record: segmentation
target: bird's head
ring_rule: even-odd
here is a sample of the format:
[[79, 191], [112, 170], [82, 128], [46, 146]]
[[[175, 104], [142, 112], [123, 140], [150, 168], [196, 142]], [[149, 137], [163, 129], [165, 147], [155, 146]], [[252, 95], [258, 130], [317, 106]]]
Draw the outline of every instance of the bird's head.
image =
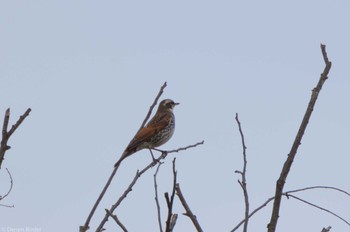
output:
[[165, 99], [163, 100], [159, 103], [158, 112], [159, 110], [164, 111], [170, 111], [172, 112], [175, 106], [179, 104], [180, 103], [175, 103], [173, 100], [169, 99]]

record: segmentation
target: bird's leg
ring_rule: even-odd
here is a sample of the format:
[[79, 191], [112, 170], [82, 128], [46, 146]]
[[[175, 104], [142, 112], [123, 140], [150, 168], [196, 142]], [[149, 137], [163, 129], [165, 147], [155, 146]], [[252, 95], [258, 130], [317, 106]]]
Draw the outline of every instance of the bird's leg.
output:
[[149, 148], [149, 150], [150, 152], [154, 163], [157, 163], [158, 161], [159, 160], [155, 159], [153, 154], [152, 149]]

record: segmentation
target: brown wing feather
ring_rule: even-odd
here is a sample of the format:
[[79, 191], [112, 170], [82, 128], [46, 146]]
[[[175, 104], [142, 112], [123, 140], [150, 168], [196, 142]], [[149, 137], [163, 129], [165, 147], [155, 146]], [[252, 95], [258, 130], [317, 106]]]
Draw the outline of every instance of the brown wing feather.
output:
[[164, 114], [159, 117], [153, 117], [145, 127], [138, 131], [138, 132], [128, 146], [126, 150], [130, 151], [137, 148], [140, 145], [145, 142], [149, 141], [151, 137], [163, 129], [169, 124], [171, 119], [171, 115], [167, 114]]

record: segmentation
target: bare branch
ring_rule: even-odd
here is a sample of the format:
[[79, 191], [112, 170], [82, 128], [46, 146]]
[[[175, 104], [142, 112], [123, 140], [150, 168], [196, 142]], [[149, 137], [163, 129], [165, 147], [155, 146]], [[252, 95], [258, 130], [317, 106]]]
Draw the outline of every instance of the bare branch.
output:
[[269, 232], [275, 232], [276, 230], [277, 222], [279, 217], [279, 213], [281, 202], [282, 195], [284, 186], [288, 175], [302, 139], [312, 113], [319, 94], [325, 81], [327, 80], [329, 71], [331, 67], [331, 63], [328, 59], [327, 54], [325, 49], [325, 45], [321, 44], [321, 48], [323, 56], [325, 63], [325, 67], [323, 72], [316, 87], [312, 90], [312, 94], [307, 109], [300, 126], [297, 134], [290, 151], [282, 169], [280, 176], [276, 183], [275, 197], [274, 202], [273, 208], [270, 221], [267, 227]]
[[2, 133], [3, 139], [6, 138], [7, 140], [8, 135], [7, 130], [9, 121], [10, 113], [10, 108], [8, 108], [5, 113], [5, 115], [3, 125]]
[[[282, 193], [283, 196], [287, 196], [289, 194], [304, 191], [316, 189], [321, 189], [332, 190], [337, 191], [346, 195], [350, 197], [350, 194], [347, 192], [341, 189], [335, 187], [327, 186], [313, 186], [311, 187], [307, 187], [299, 189], [287, 191], [287, 192]], [[267, 205], [273, 200], [275, 199], [275, 195], [274, 197], [269, 198], [261, 205], [249, 214], [249, 218], [262, 209]], [[236, 227], [231, 230], [231, 232], [233, 232], [237, 230], [245, 221], [245, 219], [243, 219]]]
[[[250, 213], [248, 216], [250, 218], [256, 213], [262, 209], [267, 205], [273, 200], [274, 200], [275, 197], [270, 197], [272, 198], [267, 199], [264, 203]], [[247, 219], [243, 219], [241, 222], [236, 225], [236, 227], [235, 227], [230, 231], [232, 232], [236, 231], [246, 220]]]
[[157, 215], [158, 221], [160, 232], [163, 232], [162, 225], [161, 220], [162, 222], [161, 217], [160, 206], [158, 196], [157, 178], [157, 175], [160, 167], [162, 163], [160, 161], [157, 167], [156, 171], [154, 175], [154, 182], [155, 196], [155, 200], [157, 208]]
[[350, 223], [343, 218], [329, 210], [314, 204], [302, 199], [291, 194], [285, 193], [287, 194], [282, 194], [284, 195], [288, 198], [289, 197], [296, 199], [302, 202], [319, 209], [328, 213], [338, 218], [350, 226]]
[[15, 206], [14, 205], [10, 205], [0, 204], [1, 207], [14, 208]]
[[[133, 187], [141, 176], [143, 174], [162, 160], [166, 158], [169, 153], [177, 152], [198, 146], [199, 145], [203, 144], [203, 140], [202, 142], [191, 145], [174, 150], [170, 151], [163, 151], [161, 155], [156, 159], [152, 161], [152, 162], [139, 172], [138, 170], [134, 178], [128, 187], [124, 192], [122, 195], [114, 205], [110, 208], [110, 212], [113, 213], [114, 211], [127, 196], [129, 192], [131, 192]], [[107, 222], [109, 216], [107, 213], [104, 218], [102, 220], [96, 231], [100, 231], [103, 227], [106, 222]]]
[[94, 205], [88, 216], [84, 225], [79, 227], [81, 228], [78, 230], [81, 232], [85, 232], [90, 228], [89, 225], [90, 222], [99, 204], [106, 192], [114, 177], [119, 167], [120, 166], [118, 166], [114, 168], [108, 180], [99, 196]]
[[176, 158], [174, 158], [172, 164], [173, 162], [173, 188], [172, 193], [170, 198], [169, 200], [169, 196], [167, 192], [166, 191], [165, 196], [168, 208], [168, 214], [166, 222], [166, 227], [165, 232], [172, 232], [173, 228], [174, 228], [175, 224], [172, 224], [173, 215], [172, 211], [174, 199], [175, 194], [175, 190], [177, 182], [177, 174], [175, 166]]
[[329, 186], [313, 186], [309, 187], [306, 187], [301, 189], [291, 190], [286, 192], [286, 194], [289, 194], [303, 191], [317, 189], [323, 189], [334, 190], [342, 193], [350, 197], [350, 193], [349, 193], [346, 191], [335, 187]]
[[235, 118], [238, 125], [242, 143], [243, 151], [243, 171], [237, 171], [237, 170], [234, 172], [241, 174], [242, 178], [242, 181], [238, 180], [239, 183], [243, 191], [245, 203], [245, 218], [244, 223], [243, 232], [247, 232], [249, 217], [249, 200], [247, 187], [246, 178], [246, 171], [247, 161], [246, 150], [247, 148], [245, 144], [244, 135], [241, 126], [241, 124], [238, 117], [238, 113], [236, 113], [236, 117]]
[[321, 232], [329, 232], [331, 228], [331, 226], [326, 227], [328, 228], [323, 228]]
[[30, 110], [32, 109], [28, 108], [23, 115], [21, 115], [17, 122], [14, 124], [8, 132], [8, 137], [10, 137], [20, 125], [29, 114], [32, 111]]
[[[92, 218], [99, 204], [106, 192], [118, 169], [120, 164], [120, 162], [113, 170], [102, 191], [96, 201], [85, 222], [83, 226], [80, 226], [80, 232], [85, 232], [89, 229], [89, 225]], [[147, 114], [141, 125], [140, 129], [139, 130], [144, 127], [145, 124], [149, 118], [151, 114], [153, 109], [157, 103], [158, 100], [162, 94], [164, 89], [166, 86], [166, 81], [160, 89], [156, 97]]]
[[29, 114], [31, 110], [30, 108], [27, 109], [24, 114], [20, 116], [19, 120], [13, 125], [9, 131], [7, 131], [8, 127], [9, 120], [10, 116], [10, 109], [8, 108], [5, 113], [5, 114], [2, 131], [2, 139], [0, 145], [0, 169], [4, 159], [5, 153], [5, 152], [11, 148], [11, 147], [7, 145], [8, 141], [11, 136], [24, 120]]
[[[8, 196], [12, 190], [13, 184], [13, 180], [10, 172], [6, 167], [6, 170], [9, 176], [10, 180], [10, 187], [8, 191], [4, 196], [0, 196], [0, 201], [2, 200]], [[0, 204], [0, 206], [4, 207], [13, 208], [14, 208], [14, 205], [12, 205]]]
[[191, 220], [195, 227], [197, 231], [198, 232], [203, 232], [203, 231], [196, 217], [192, 212], [189, 207], [181, 191], [180, 186], [179, 184], [176, 184], [176, 192], [186, 212], [184, 215], [188, 216]]
[[7, 168], [6, 169], [6, 170], [9, 176], [10, 180], [10, 187], [8, 191], [4, 196], [0, 196], [0, 201], [7, 197], [10, 193], [12, 189], [13, 185], [13, 180], [11, 174]]
[[105, 209], [106, 213], [111, 217], [113, 218], [115, 222], [119, 225], [124, 232], [128, 232], [128, 230], [126, 228], [121, 222], [116, 215], [112, 214], [108, 209]]
[[139, 129], [140, 131], [143, 128], [150, 117], [154, 107], [156, 106], [158, 101], [160, 97], [163, 93], [163, 91], [167, 85], [167, 82], [165, 82], [161, 87], [155, 99], [154, 100], [153, 104], [151, 105], [149, 110]]
[[326, 65], [329, 65], [327, 64], [331, 63], [328, 58], [328, 56], [326, 50], [326, 45], [322, 44], [320, 44], [321, 49], [323, 58]]
[[204, 144], [204, 140], [200, 142], [198, 142], [196, 143], [185, 147], [177, 148], [179, 149], [170, 150], [166, 151], [154, 148], [151, 150], [155, 150], [158, 151], [162, 153], [173, 153], [177, 152], [176, 153], [181, 151], [186, 150], [190, 148], [193, 148], [199, 145], [203, 145]]
[[[141, 171], [142, 172], [137, 171], [135, 176], [128, 188], [126, 189], [122, 195], [114, 205], [112, 205], [111, 209], [108, 211], [111, 213], [115, 212], [114, 211], [119, 205], [122, 201], [123, 200], [127, 197], [128, 193], [131, 192], [133, 187], [137, 181], [140, 176], [146, 171], [145, 169], [147, 168], [147, 171], [151, 166], [147, 166], [146, 168]], [[96, 230], [96, 232], [99, 231], [101, 231], [104, 225], [107, 221], [110, 214], [106, 213], [105, 216]]]

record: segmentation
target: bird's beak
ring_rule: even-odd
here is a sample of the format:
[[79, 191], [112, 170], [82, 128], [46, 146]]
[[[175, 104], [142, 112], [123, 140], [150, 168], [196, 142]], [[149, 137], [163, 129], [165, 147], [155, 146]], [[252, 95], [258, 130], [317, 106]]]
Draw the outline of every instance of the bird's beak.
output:
[[179, 105], [181, 103], [174, 103], [174, 105]]

